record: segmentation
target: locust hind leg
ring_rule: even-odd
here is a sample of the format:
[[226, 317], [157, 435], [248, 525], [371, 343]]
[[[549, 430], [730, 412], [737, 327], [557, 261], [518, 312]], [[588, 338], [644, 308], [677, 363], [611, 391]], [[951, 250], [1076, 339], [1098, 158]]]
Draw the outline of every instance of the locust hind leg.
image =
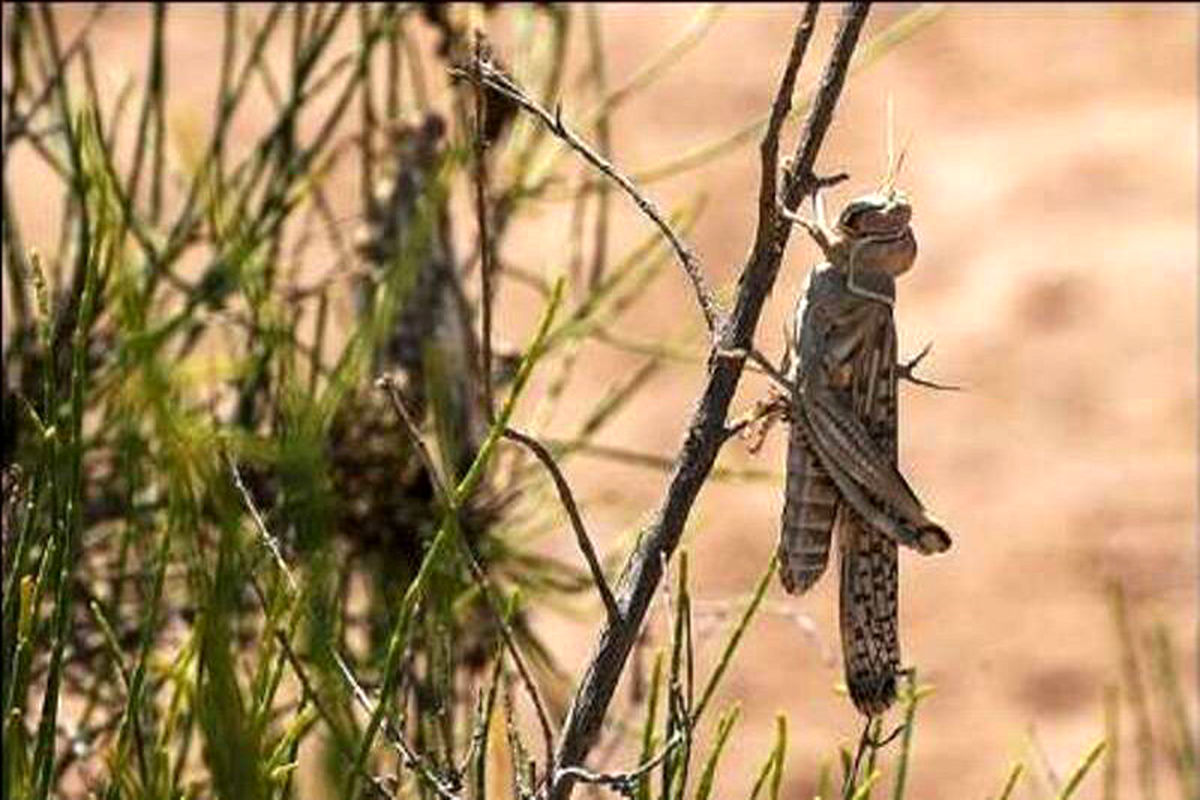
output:
[[876, 716], [886, 711], [895, 700], [900, 653], [897, 629], [898, 599], [898, 556], [896, 543], [865, 527], [857, 515], [844, 506], [838, 517], [836, 528], [839, 544], [840, 572], [839, 615], [846, 682], [852, 702], [865, 716]]

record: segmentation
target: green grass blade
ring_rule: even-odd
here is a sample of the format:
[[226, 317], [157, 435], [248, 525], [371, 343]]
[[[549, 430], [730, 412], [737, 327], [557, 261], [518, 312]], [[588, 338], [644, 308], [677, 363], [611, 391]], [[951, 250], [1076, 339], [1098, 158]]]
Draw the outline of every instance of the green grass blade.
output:
[[1105, 752], [1105, 757], [1102, 800], [1116, 800], [1119, 777], [1119, 762], [1118, 758], [1120, 735], [1119, 713], [1120, 705], [1119, 688], [1115, 685], [1105, 686], [1104, 699], [1105, 725], [1105, 739], [1109, 744]]
[[[642, 734], [641, 755], [638, 762], [639, 766], [649, 763], [654, 756], [654, 751], [659, 738], [655, 734], [656, 722], [663, 678], [665, 654], [660, 649], [656, 654], [651, 674], [645, 719]], [[648, 779], [644, 777], [639, 784], [637, 795], [638, 800], [649, 800], [650, 794], [650, 784]]]
[[833, 797], [832, 772], [832, 764], [828, 761], [823, 759], [819, 772], [817, 783], [817, 792], [815, 800], [829, 800]]
[[771, 580], [775, 574], [777, 566], [777, 558], [773, 552], [767, 566], [757, 584], [751, 599], [738, 622], [731, 632], [717, 664], [704, 689], [693, 713], [693, 724], [697, 724], [730, 664], [735, 653], [754, 615], [761, 604]]
[[1155, 772], [1155, 751], [1149, 704], [1131, 622], [1123, 589], [1119, 583], [1113, 581], [1109, 588], [1110, 601], [1120, 647], [1122, 679], [1124, 692], [1132, 707], [1135, 723], [1138, 779], [1144, 800], [1153, 800], [1157, 797]]
[[1019, 779], [1024, 771], [1024, 764], [1018, 762], [1011, 770], [998, 800], [1009, 800], [1014, 789]]
[[518, 371], [509, 395], [468, 471], [448, 499], [451, 506], [423, 559], [417, 574], [406, 590], [399, 616], [390, 637], [383, 671], [384, 675], [378, 699], [360, 744], [353, 769], [348, 778], [347, 798], [357, 797], [359, 775], [364, 771], [367, 758], [382, 722], [388, 699], [395, 687], [400, 659], [408, 633], [408, 627], [419, 596], [423, 593], [433, 571], [445, 559], [444, 550], [452, 544], [456, 531], [455, 510], [474, 490], [481, 480], [497, 444], [513, 413], [517, 401], [527, 384], [534, 366], [544, 352], [547, 333], [554, 319], [563, 295], [563, 281], [561, 277], [556, 283], [540, 323]]
[[776, 755], [775, 768], [771, 778], [771, 800], [778, 800], [781, 786], [788, 739], [786, 718], [781, 714], [776, 717], [776, 740], [775, 751]]
[[881, 773], [877, 770], [872, 770], [866, 780], [857, 789], [850, 800], [868, 800], [875, 784], [881, 779]]
[[1106, 741], [1102, 738], [1088, 752], [1081, 763], [1070, 776], [1057, 796], [1057, 800], [1067, 800], [1072, 797], [1083, 780], [1103, 752], [1106, 746]]
[[901, 743], [901, 748], [897, 763], [892, 795], [893, 800], [902, 800], [905, 795], [908, 770], [911, 758], [912, 741], [915, 730], [916, 711], [919, 703], [933, 692], [933, 688], [928, 686], [918, 686], [916, 668], [910, 671], [904, 698], [904, 726]]
[[710, 755], [705, 764], [694, 796], [696, 800], [707, 800], [711, 794], [715, 779], [717, 767], [722, 753], [730, 733], [740, 714], [740, 706], [735, 706], [724, 714], [718, 724], [716, 738]]
[[1182, 798], [1194, 798], [1200, 796], [1200, 751], [1188, 715], [1189, 704], [1185, 700], [1176, 665], [1176, 659], [1168, 631], [1162, 624], [1155, 626], [1150, 642], [1150, 652], [1154, 684], [1160, 696], [1166, 722], [1169, 732], [1167, 745], [1175, 771]]

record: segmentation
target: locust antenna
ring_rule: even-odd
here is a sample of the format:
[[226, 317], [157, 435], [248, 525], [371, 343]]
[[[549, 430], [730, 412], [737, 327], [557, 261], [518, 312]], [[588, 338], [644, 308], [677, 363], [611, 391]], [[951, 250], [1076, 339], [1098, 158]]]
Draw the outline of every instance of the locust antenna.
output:
[[905, 141], [898, 154], [895, 149], [895, 127], [894, 96], [889, 92], [887, 99], [887, 168], [885, 180], [881, 188], [883, 194], [890, 196], [895, 193], [895, 187], [905, 159], [912, 136], [911, 132], [906, 136]]
[[912, 138], [912, 131], [905, 137], [905, 141], [898, 155], [892, 180], [893, 184], [896, 182], [902, 169]]
[[894, 147], [895, 142], [894, 105], [894, 95], [889, 90], [886, 100], [886, 136], [887, 158], [887, 168], [885, 182], [883, 188], [885, 194], [890, 195], [894, 189], [896, 174], [896, 161]]

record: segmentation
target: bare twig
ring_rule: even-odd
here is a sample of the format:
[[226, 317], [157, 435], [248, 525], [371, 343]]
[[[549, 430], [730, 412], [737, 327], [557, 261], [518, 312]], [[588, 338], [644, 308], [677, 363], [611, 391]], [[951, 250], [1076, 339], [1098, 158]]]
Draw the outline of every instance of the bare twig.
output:
[[406, 406], [394, 379], [389, 375], [382, 375], [376, 379], [376, 386], [387, 392], [394, 408], [413, 444], [439, 499], [450, 509], [453, 504], [453, 497], [437, 471], [433, 458], [420, 434], [419, 428]]
[[[670, 457], [621, 447], [576, 439], [571, 440], [548, 440], [547, 443], [553, 451], [610, 459], [624, 464], [662, 471], [671, 471], [675, 465]], [[755, 468], [743, 468], [715, 467], [710, 471], [709, 478], [716, 480], [745, 481], [776, 480], [782, 477], [777, 473], [770, 470]]]
[[[504, 614], [496, 602], [494, 590], [489, 579], [469, 545], [461, 536], [456, 536], [469, 570], [498, 626], [503, 640], [512, 657], [518, 673], [535, 709], [543, 734], [548, 764], [553, 752], [553, 734], [547, 710], [523, 656], [517, 645], [515, 636]], [[428, 472], [438, 498], [442, 502], [447, 514], [458, 515], [459, 503], [456, 494], [449, 491], [436, 472], [432, 458], [413, 419], [406, 408], [394, 382], [389, 376], [381, 376], [376, 384], [388, 392], [407, 433], [412, 440], [422, 462]]]
[[[481, 72], [481, 79], [486, 86], [502, 94], [542, 121], [549, 131], [566, 143], [594, 167], [622, 188], [638, 207], [660, 230], [670, 243], [692, 283], [699, 304], [711, 333], [715, 336], [718, 328], [719, 314], [715, 301], [704, 278], [697, 258], [665, 219], [654, 204], [615, 166], [586, 143], [562, 121], [561, 106], [557, 106], [552, 114], [527, 95], [519, 84], [490, 65], [484, 63]], [[474, 81], [477, 77], [469, 71], [456, 68], [451, 70], [452, 74]]]
[[754, 363], [758, 370], [790, 395], [794, 388], [792, 382], [763, 355], [757, 350], [753, 348], [718, 352], [716, 357], [742, 360], [747, 358]]
[[518, 673], [534, 707], [543, 736], [547, 764], [551, 762], [554, 738], [549, 715], [524, 658], [516, 644], [515, 636], [505, 616], [496, 604], [494, 590], [485, 572], [467, 543], [459, 537], [460, 542], [468, 567], [496, 620], [503, 640], [512, 657]]
[[556, 776], [569, 777], [579, 782], [608, 787], [628, 797], [636, 790], [638, 781], [654, 769], [685, 741], [684, 731], [679, 731], [656, 755], [635, 769], [627, 772], [607, 773], [592, 772], [582, 767], [575, 766], [563, 768]]
[[474, 144], [474, 164], [475, 204], [479, 235], [481, 291], [481, 365], [483, 398], [488, 422], [494, 422], [494, 411], [492, 377], [492, 320], [494, 253], [494, 245], [489, 234], [487, 198], [488, 177], [486, 159], [485, 121], [484, 117], [486, 106], [484, 95], [483, 76], [485, 57], [485, 44], [482, 30], [475, 31], [474, 56], [472, 61], [475, 117]]
[[[430, 769], [423, 758], [409, 745], [390, 717], [385, 717], [384, 727], [385, 734], [399, 753], [406, 768], [416, 771], [437, 793], [444, 800], [460, 800], [459, 796], [452, 791], [441, 778]], [[368, 695], [359, 683], [341, 655], [331, 648], [331, 652], [343, 678], [359, 703], [368, 714], [374, 714], [376, 710]]]
[[[870, 783], [874, 774], [873, 766], [876, 752], [886, 746], [905, 730], [905, 725], [898, 726], [883, 739], [878, 738], [880, 717], [868, 717], [863, 727], [851, 769], [847, 774], [843, 786], [843, 800], [849, 800], [855, 797]], [[866, 782], [860, 786], [858, 782], [863, 756], [870, 753], [866, 769], [867, 775], [863, 776]], [[875, 735], [871, 734], [875, 727]]]
[[298, 586], [294, 577], [284, 558], [278, 543], [269, 531], [242, 478], [236, 462], [230, 454], [226, 453], [226, 458], [235, 486], [241, 495], [242, 499], [254, 522], [260, 538], [273, 557], [279, 569], [286, 578], [290, 591], [294, 596], [298, 591]]
[[801, 21], [795, 31], [792, 49], [773, 104], [765, 133], [760, 145], [761, 171], [758, 224], [755, 236], [755, 253], [775, 237], [778, 224], [777, 196], [779, 137], [782, 126], [791, 109], [796, 79], [815, 25], [818, 3], [810, 2], [806, 7]]
[[[329, 710], [325, 707], [302, 662], [294, 651], [286, 635], [282, 630], [276, 629], [274, 635], [292, 669], [300, 682], [304, 695], [313, 703], [321, 717], [331, 722], [333, 718]], [[394, 798], [395, 794], [389, 790], [382, 778], [365, 772], [364, 776], [381, 797]], [[454, 794], [442, 794], [440, 782], [431, 774], [427, 779], [444, 800], [459, 800]], [[342, 746], [342, 740], [335, 736], [333, 741]], [[420, 762], [406, 762], [406, 766], [412, 767]], [[345, 755], [352, 757], [354, 753], [343, 750]], [[265, 598], [260, 595], [260, 602], [265, 603]], [[258, 592], [256, 580], [252, 582]]]
[[[552, 800], [568, 799], [576, 779], [566, 769], [582, 764], [597, 737], [620, 676], [663, 573], [662, 560], [675, 551], [695, 499], [711, 471], [725, 436], [725, 420], [745, 363], [745, 358], [715, 358], [710, 358], [708, 382], [692, 416], [665, 497], [655, 519], [628, 560], [617, 594], [621, 622], [603, 627], [594, 655], [575, 693], [555, 757], [556, 781], [549, 794]], [[763, 304], [775, 281], [790, 232], [790, 224], [778, 216], [775, 186], [777, 164], [769, 156], [778, 153], [778, 132], [790, 103], [791, 90], [811, 34], [816, 8], [810, 3], [798, 28], [775, 104], [775, 124], [769, 125], [761, 147], [763, 156], [758, 225], [753, 248], [739, 279], [737, 296], [731, 314], [721, 328], [712, 353], [750, 351]], [[817, 98], [810, 109], [791, 168], [785, 172], [782, 195], [787, 207], [794, 207], [815, 183], [813, 168], [839, 96], [849, 63], [868, 12], [867, 3], [852, 3], [843, 14]]]
[[588, 564], [594, 582], [608, 613], [610, 622], [619, 622], [619, 611], [594, 548], [584, 526], [580, 513], [569, 486], [550, 453], [539, 441], [512, 428], [506, 428], [503, 435], [507, 438], [523, 445], [530, 450], [545, 467], [553, 479], [561, 501], [568, 514], [580, 548]]

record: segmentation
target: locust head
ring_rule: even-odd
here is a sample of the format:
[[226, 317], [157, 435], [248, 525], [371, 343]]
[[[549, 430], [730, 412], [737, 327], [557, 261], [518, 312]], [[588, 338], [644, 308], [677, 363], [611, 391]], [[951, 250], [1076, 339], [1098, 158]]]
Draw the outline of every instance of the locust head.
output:
[[892, 305], [893, 291], [890, 287], [892, 279], [910, 269], [916, 257], [917, 245], [911, 226], [911, 205], [903, 193], [887, 185], [883, 190], [857, 198], [848, 203], [832, 229], [825, 223], [823, 206], [818, 192], [813, 198], [817, 214], [816, 220], [809, 220], [785, 208], [781, 211], [785, 218], [802, 225], [821, 249], [828, 263], [846, 275], [847, 288], [853, 294]]
[[897, 189], [858, 197], [849, 202], [839, 217], [834, 235], [825, 250], [830, 262], [849, 271], [878, 271], [895, 277], [911, 269], [917, 250], [916, 241], [910, 223], [912, 211], [906, 196]]
[[888, 97], [888, 170], [879, 189], [849, 202], [839, 216], [833, 229], [827, 225], [818, 183], [812, 195], [816, 219], [811, 221], [786, 209], [782, 210], [784, 217], [803, 226], [821, 249], [829, 263], [847, 274], [849, 288], [852, 292], [884, 300], [885, 296], [864, 288], [859, 292], [856, 275], [871, 283], [901, 275], [912, 267], [917, 253], [916, 240], [910, 225], [912, 210], [908, 197], [895, 186], [904, 162], [907, 145], [895, 156], [894, 144], [893, 103]]

